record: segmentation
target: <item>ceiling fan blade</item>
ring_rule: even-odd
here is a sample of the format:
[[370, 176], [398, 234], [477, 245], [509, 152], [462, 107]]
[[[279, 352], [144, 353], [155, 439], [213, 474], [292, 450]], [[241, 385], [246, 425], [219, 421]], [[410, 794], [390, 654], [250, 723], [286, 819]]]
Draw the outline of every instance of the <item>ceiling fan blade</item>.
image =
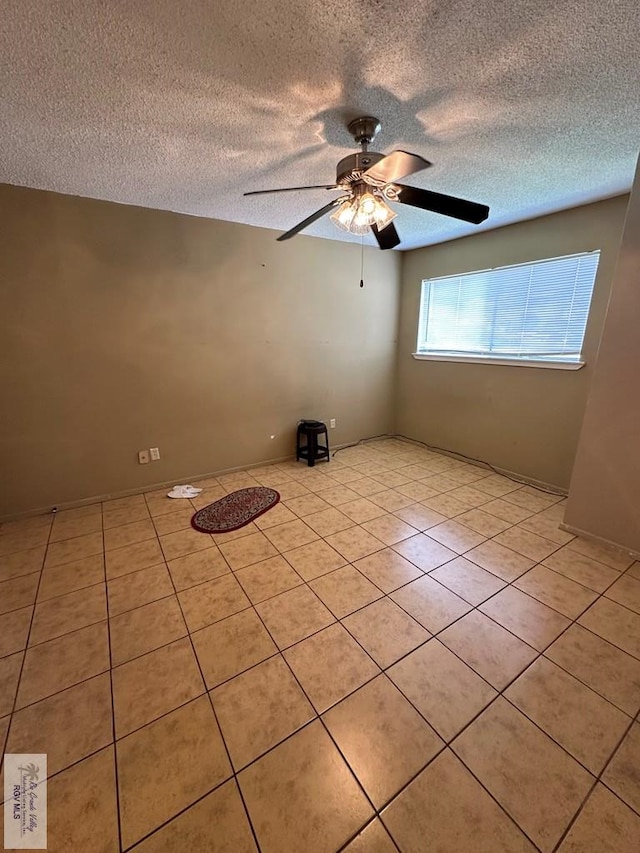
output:
[[437, 213], [468, 222], [478, 224], [486, 220], [489, 214], [489, 206], [454, 197], [410, 186], [395, 184], [398, 191], [397, 201], [425, 210]]
[[312, 214], [311, 215], [288, 231], [278, 237], [276, 241], [283, 241], [291, 238], [308, 226], [315, 222], [328, 212], [334, 207], [346, 198], [342, 196], [333, 200]]
[[249, 196], [273, 193], [288, 192], [293, 191], [313, 189], [342, 189], [333, 183], [332, 185], [317, 185], [298, 187], [293, 187], [256, 191], [252, 191], [243, 193], [244, 196]]
[[384, 229], [379, 230], [375, 223], [370, 226], [381, 250], [391, 249], [400, 244], [400, 239], [397, 231], [393, 223], [389, 223]]
[[362, 177], [365, 181], [369, 178], [385, 183], [390, 183], [431, 166], [432, 164], [421, 156], [400, 150], [396, 150], [385, 157], [363, 173]]

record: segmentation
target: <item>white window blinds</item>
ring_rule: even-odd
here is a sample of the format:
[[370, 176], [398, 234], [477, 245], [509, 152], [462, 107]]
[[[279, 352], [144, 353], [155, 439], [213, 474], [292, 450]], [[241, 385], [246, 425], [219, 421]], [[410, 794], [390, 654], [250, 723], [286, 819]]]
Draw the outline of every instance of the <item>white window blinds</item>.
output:
[[418, 354], [551, 361], [579, 361], [600, 253], [600, 251], [586, 253], [423, 281], [417, 347]]

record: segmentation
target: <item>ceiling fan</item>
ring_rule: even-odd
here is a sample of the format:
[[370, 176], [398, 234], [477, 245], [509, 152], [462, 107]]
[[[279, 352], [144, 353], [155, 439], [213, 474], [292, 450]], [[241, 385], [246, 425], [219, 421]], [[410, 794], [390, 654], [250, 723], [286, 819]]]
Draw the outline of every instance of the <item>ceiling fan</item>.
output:
[[362, 151], [346, 156], [337, 165], [336, 183], [330, 184], [246, 192], [245, 196], [313, 189], [339, 190], [342, 194], [278, 237], [278, 242], [291, 238], [332, 210], [330, 218], [339, 227], [351, 233], [362, 235], [372, 231], [381, 250], [392, 249], [400, 244], [400, 237], [392, 221], [397, 215], [387, 202], [398, 202], [479, 225], [489, 216], [489, 206], [398, 183], [396, 181], [433, 165], [421, 156], [400, 150], [384, 155], [367, 149], [381, 128], [380, 121], [376, 117], [364, 116], [353, 120], [347, 126]]

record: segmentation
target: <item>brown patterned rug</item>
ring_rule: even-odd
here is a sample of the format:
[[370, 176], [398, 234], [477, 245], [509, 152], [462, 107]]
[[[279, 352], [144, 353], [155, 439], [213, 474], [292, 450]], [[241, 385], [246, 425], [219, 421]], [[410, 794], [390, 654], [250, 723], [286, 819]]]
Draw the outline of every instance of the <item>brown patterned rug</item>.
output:
[[265, 487], [248, 487], [236, 491], [218, 500], [195, 513], [191, 520], [192, 527], [201, 532], [212, 533], [222, 533], [234, 531], [246, 525], [278, 503], [280, 499], [279, 493], [273, 489]]

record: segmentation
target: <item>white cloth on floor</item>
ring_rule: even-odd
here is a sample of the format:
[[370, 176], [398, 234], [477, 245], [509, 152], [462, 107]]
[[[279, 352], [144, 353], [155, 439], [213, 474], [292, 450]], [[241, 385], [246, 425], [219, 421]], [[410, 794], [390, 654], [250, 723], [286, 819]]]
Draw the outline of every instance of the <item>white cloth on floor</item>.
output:
[[175, 485], [168, 494], [168, 497], [173, 498], [194, 498], [203, 490], [187, 484], [187, 485]]

